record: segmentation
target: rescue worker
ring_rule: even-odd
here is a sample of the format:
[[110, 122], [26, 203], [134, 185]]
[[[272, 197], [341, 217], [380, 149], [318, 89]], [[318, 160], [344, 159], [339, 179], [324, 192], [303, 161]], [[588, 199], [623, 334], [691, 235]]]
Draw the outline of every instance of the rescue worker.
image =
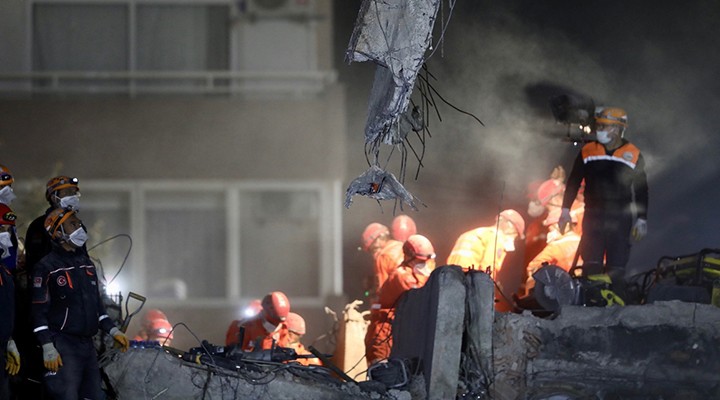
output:
[[[548, 226], [547, 243], [546, 247], [527, 265], [527, 278], [525, 286], [525, 291], [527, 295], [534, 286], [533, 274], [545, 263], [558, 266], [564, 270], [569, 272], [573, 265], [580, 241], [580, 235], [573, 229], [568, 229], [563, 235], [559, 231], [559, 227], [558, 223], [561, 211], [559, 208], [551, 211], [548, 216], [544, 221], [544, 225]], [[573, 218], [572, 223], [575, 224], [577, 220]], [[579, 264], [582, 264], [582, 259], [579, 259]]]
[[415, 222], [412, 218], [406, 215], [402, 214], [395, 217], [392, 222], [391, 227], [391, 234], [393, 239], [401, 242], [405, 242], [408, 237], [417, 233], [417, 228]]
[[[600, 107], [596, 110], [595, 121], [597, 141], [585, 144], [578, 155], [571, 170], [563, 200], [559, 224], [560, 232], [564, 233], [567, 226], [571, 221], [571, 206], [576, 197], [582, 181], [585, 180], [585, 212], [583, 222], [582, 242], [580, 248], [585, 273], [595, 273], [603, 267], [603, 258], [606, 260], [605, 271], [612, 281], [611, 289], [622, 298], [624, 294], [625, 284], [625, 268], [629, 258], [631, 245], [630, 238], [640, 241], [647, 233], [648, 188], [643, 155], [637, 147], [624, 138], [624, 133], [628, 125], [626, 112], [622, 109], [613, 107]], [[633, 207], [637, 215], [633, 216]]]
[[362, 243], [362, 249], [372, 255], [374, 260], [373, 277], [372, 287], [370, 289], [371, 299], [376, 299], [377, 292], [386, 280], [403, 260], [402, 242], [390, 238], [390, 232], [386, 225], [375, 222], [368, 225], [365, 229], [361, 237]]
[[274, 291], [264, 296], [261, 303], [262, 309], [260, 313], [255, 317], [242, 324], [239, 330], [239, 336], [227, 345], [235, 345], [239, 344], [240, 349], [244, 351], [267, 350], [271, 349], [275, 346], [288, 347], [288, 339], [287, 328], [285, 321], [290, 311], [290, 303], [286, 295], [282, 292], [278, 291]]
[[406, 291], [423, 287], [434, 269], [435, 252], [432, 243], [424, 236], [416, 234], [409, 237], [403, 245], [404, 258], [401, 264], [386, 281], [380, 289], [377, 303], [371, 305], [370, 321], [365, 338], [366, 354], [366, 360], [369, 366], [375, 363], [388, 358], [390, 354], [392, 346], [391, 326], [397, 301]]
[[258, 315], [262, 311], [261, 299], [253, 299], [242, 311], [242, 319], [232, 321], [227, 330], [225, 345], [229, 346], [238, 342], [240, 327], [246, 322]]
[[[288, 347], [293, 349], [297, 355], [313, 355], [310, 351], [305, 348], [301, 341], [306, 332], [306, 325], [303, 317], [296, 313], [290, 312], [287, 317], [286, 322], [288, 333]], [[306, 366], [313, 365], [322, 365], [322, 363], [317, 357], [311, 357], [307, 358], [298, 358], [294, 361]]]
[[153, 323], [157, 320], [168, 320], [164, 312], [158, 309], [150, 309], [146, 311], [140, 323], [140, 329], [136, 335], [132, 340], [140, 341], [144, 341], [149, 340], [150, 333], [153, 329]]
[[[79, 206], [80, 196], [79, 182], [77, 178], [66, 176], [57, 176], [52, 178], [47, 182], [45, 196], [50, 206], [43, 215], [37, 217], [28, 227], [25, 238], [25, 249], [26, 253], [25, 260], [27, 271], [31, 274], [34, 265], [47, 254], [51, 251], [52, 247], [51, 240], [44, 227], [45, 220], [50, 212], [57, 208], [71, 208], [77, 210]], [[85, 246], [81, 246], [86, 253]]]
[[9, 399], [9, 377], [17, 374], [20, 370], [21, 362], [19, 351], [12, 337], [15, 319], [15, 290], [13, 276], [5, 264], [5, 260], [11, 257], [10, 249], [13, 245], [10, 239], [10, 231], [14, 228], [17, 217], [6, 204], [0, 204], [0, 248], [2, 252], [0, 260], [0, 350], [5, 350], [5, 354], [0, 354], [0, 399]]
[[87, 234], [75, 210], [59, 208], [51, 211], [45, 221], [45, 228], [52, 241], [52, 250], [35, 265], [32, 278], [32, 314], [35, 335], [42, 346], [44, 367], [48, 370], [43, 378], [46, 389], [52, 399], [104, 399], [100, 382], [101, 378], [93, 338], [99, 328], [111, 335], [122, 351], [126, 351], [129, 345], [128, 339], [113, 323], [106, 313], [99, 290], [100, 286], [96, 269], [86, 252], [81, 250], [87, 239]]
[[173, 334], [173, 327], [171, 323], [165, 318], [158, 318], [152, 321], [151, 321], [148, 327], [147, 340], [150, 341], [155, 341], [159, 342], [163, 346], [171, 346], [174, 335]]
[[16, 197], [13, 190], [12, 185], [14, 181], [12, 174], [9, 169], [5, 166], [0, 164], [0, 204], [4, 204], [9, 206]]
[[475, 270], [485, 271], [489, 270], [493, 279], [501, 268], [507, 253], [515, 250], [514, 242], [516, 238], [524, 238], [523, 234], [525, 227], [524, 219], [516, 210], [506, 209], [497, 215], [495, 225], [477, 228], [462, 234], [457, 240], [447, 260], [447, 265], [460, 265], [464, 271]]

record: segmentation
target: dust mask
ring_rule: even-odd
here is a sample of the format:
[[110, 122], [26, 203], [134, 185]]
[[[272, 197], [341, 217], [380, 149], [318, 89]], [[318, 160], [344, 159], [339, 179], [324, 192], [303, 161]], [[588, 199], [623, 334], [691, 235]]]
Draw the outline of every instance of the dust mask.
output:
[[510, 237], [511, 238], [506, 238], [503, 242], [503, 249], [507, 252], [511, 252], [515, 251], [514, 238]]
[[605, 130], [603, 131], [597, 131], [596, 134], [598, 142], [602, 144], [607, 144], [611, 142], [611, 138], [609, 132], [610, 131]]
[[424, 263], [418, 263], [413, 266], [413, 270], [417, 273], [425, 276], [429, 276], [431, 271], [430, 272], [429, 268], [426, 263], [422, 262]]
[[1, 258], [6, 258], [10, 256], [11, 254], [9, 250], [13, 245], [11, 239], [10, 232], [0, 232], [0, 248], [2, 251]]
[[80, 227], [69, 235], [69, 241], [73, 244], [78, 247], [82, 247], [85, 243], [87, 241], [88, 237], [87, 233], [83, 227]]
[[8, 205], [12, 203], [12, 202], [16, 197], [13, 190], [11, 186], [4, 186], [0, 191], [0, 203]]
[[60, 197], [59, 204], [61, 208], [69, 208], [74, 210], [78, 210], [80, 200], [80, 196], [81, 195], [78, 194], [74, 195], [68, 196], [61, 198]]
[[264, 328], [268, 333], [274, 333], [278, 326], [271, 323], [264, 319], [263, 318], [262, 324]]
[[546, 208], [539, 202], [535, 201], [531, 201], [528, 205], [528, 212], [529, 216], [533, 218], [537, 218], [544, 214], [546, 210]]

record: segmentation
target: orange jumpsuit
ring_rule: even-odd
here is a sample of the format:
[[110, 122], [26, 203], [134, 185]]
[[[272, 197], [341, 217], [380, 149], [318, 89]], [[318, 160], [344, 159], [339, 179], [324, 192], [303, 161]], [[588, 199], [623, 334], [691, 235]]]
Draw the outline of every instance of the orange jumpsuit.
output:
[[[572, 266], [580, 241], [580, 236], [573, 230], [567, 232], [562, 236], [548, 243], [544, 249], [527, 265], [527, 277], [526, 291], [535, 286], [532, 274], [542, 267], [543, 262], [557, 266], [568, 272]], [[578, 259], [578, 265], [582, 265], [582, 260]]]
[[379, 292], [378, 303], [371, 305], [370, 323], [365, 337], [366, 353], [366, 358], [368, 365], [376, 361], [388, 358], [392, 347], [392, 327], [391, 325], [394, 314], [396, 303], [402, 294], [411, 289], [421, 288], [427, 281], [429, 277], [416, 272], [410, 267], [401, 264], [384, 284]]
[[[295, 350], [296, 354], [301, 355], [311, 355], [312, 353], [304, 347], [304, 345], [298, 341], [299, 342], [291, 343], [287, 346]], [[304, 366], [315, 365], [322, 365], [322, 363], [316, 356], [311, 358], [298, 358], [294, 361], [299, 363]]]
[[[273, 348], [273, 341], [277, 346], [284, 347], [288, 347], [289, 343], [287, 326], [283, 322], [272, 332], [268, 333], [263, 325], [263, 320], [262, 316], [258, 316], [249, 320], [241, 325], [245, 330], [243, 340], [241, 347], [242, 351], [252, 351], [256, 349], [267, 350]], [[232, 338], [229, 331], [226, 340], [226, 345], [232, 345], [237, 344], [238, 336], [237, 332]], [[237, 330], [239, 333], [239, 328], [236, 323]]]
[[472, 270], [479, 270], [484, 271], [489, 267], [493, 267], [496, 274], [501, 268], [506, 255], [503, 245], [503, 234], [498, 232], [495, 226], [488, 226], [475, 229], [462, 234], [457, 240], [447, 260], [447, 265], [458, 265], [462, 267], [464, 271]]
[[403, 250], [403, 242], [395, 240], [389, 240], [385, 246], [376, 253], [375, 258], [375, 265], [374, 269], [375, 279], [375, 288], [376, 294], [388, 278], [398, 267], [403, 261], [404, 257]]

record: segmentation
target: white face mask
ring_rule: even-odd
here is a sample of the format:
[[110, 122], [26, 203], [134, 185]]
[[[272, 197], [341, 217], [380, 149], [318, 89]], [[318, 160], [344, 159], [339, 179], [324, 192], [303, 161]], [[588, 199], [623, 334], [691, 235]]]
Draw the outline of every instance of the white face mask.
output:
[[430, 274], [429, 266], [425, 263], [418, 263], [413, 266], [413, 270], [419, 274], [426, 276], [429, 276]]
[[12, 203], [12, 202], [16, 197], [13, 190], [11, 186], [4, 186], [0, 191], [0, 203], [8, 205]]
[[1, 258], [6, 258], [10, 256], [10, 252], [9, 249], [13, 247], [13, 244], [12, 244], [10, 232], [0, 232], [0, 248], [2, 252]]
[[607, 144], [611, 142], [610, 132], [606, 130], [602, 131], [597, 131], [596, 134], [598, 142], [602, 144]]
[[264, 328], [268, 333], [272, 333], [279, 327], [271, 323], [264, 319], [263, 318], [262, 324]]
[[511, 252], [515, 251], [514, 240], [514, 238], [508, 238], [504, 240], [503, 245], [503, 249], [507, 252]]
[[78, 247], [82, 247], [85, 243], [87, 241], [88, 237], [87, 233], [83, 227], [80, 227], [69, 235], [69, 241], [73, 244]]
[[528, 213], [530, 217], [535, 218], [540, 217], [545, 212], [546, 208], [536, 201], [531, 201], [528, 205]]
[[81, 195], [77, 194], [75, 195], [68, 196], [61, 198], [60, 197], [59, 204], [61, 208], [69, 208], [74, 210], [78, 210], [80, 200], [80, 196]]

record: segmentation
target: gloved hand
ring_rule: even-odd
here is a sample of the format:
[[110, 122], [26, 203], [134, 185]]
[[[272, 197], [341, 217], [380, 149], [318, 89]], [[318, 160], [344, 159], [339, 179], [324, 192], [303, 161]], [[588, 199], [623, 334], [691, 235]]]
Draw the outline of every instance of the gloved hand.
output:
[[560, 234], [564, 234], [568, 226], [572, 221], [572, 219], [569, 208], [562, 208], [558, 223], [559, 227]]
[[126, 335], [116, 327], [113, 327], [109, 332], [115, 341], [115, 345], [120, 348], [122, 352], [126, 352], [129, 347], [129, 341]]
[[10, 339], [7, 344], [6, 358], [7, 358], [6, 366], [5, 368], [9, 375], [14, 376], [19, 372], [20, 368], [20, 355], [15, 343], [13, 339]]
[[44, 365], [47, 370], [54, 372], [58, 372], [59, 368], [63, 366], [62, 360], [60, 355], [53, 344], [54, 343], [46, 343], [42, 345]]
[[645, 237], [647, 233], [647, 221], [642, 218], [638, 218], [633, 227], [631, 233], [634, 240], [639, 241]]

